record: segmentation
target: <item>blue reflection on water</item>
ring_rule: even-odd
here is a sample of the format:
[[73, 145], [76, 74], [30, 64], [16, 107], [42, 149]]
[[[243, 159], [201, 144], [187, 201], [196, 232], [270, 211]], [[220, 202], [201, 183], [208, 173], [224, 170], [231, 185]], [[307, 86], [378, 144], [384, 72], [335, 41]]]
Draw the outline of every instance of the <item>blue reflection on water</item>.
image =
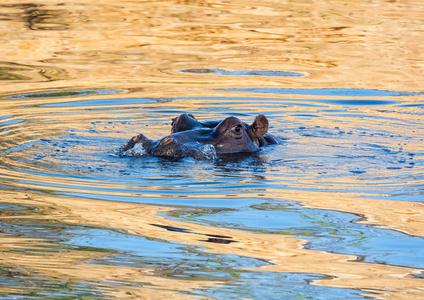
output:
[[221, 69], [183, 69], [179, 72], [189, 73], [202, 74], [216, 74], [220, 75], [241, 76], [270, 76], [293, 77], [300, 77], [305, 75], [298, 72], [278, 71], [256, 70], [245, 70], [229, 71]]
[[40, 107], [74, 107], [95, 106], [119, 105], [124, 105], [148, 103], [153, 103], [160, 102], [161, 98], [153, 99], [155, 98], [127, 98], [123, 99], [102, 99], [90, 100], [76, 101], [68, 102], [41, 104]]
[[248, 206], [234, 210], [219, 210], [207, 213], [203, 210], [190, 209], [179, 211], [177, 219], [202, 224], [207, 223], [211, 226], [239, 229], [260, 233], [273, 234], [294, 235], [300, 238], [309, 240], [308, 249], [327, 251], [329, 248], [333, 252], [360, 256], [364, 257], [364, 262], [375, 263], [381, 263], [418, 268], [424, 268], [424, 238], [412, 236], [398, 232], [356, 223], [361, 218], [348, 213], [301, 207], [296, 206], [289, 202], [272, 203], [272, 201], [267, 203]]
[[[278, 272], [264, 272], [257, 270], [248, 270], [244, 267], [254, 268], [269, 264], [258, 259], [227, 254], [220, 254], [208, 252], [204, 252], [205, 248], [197, 246], [192, 246], [146, 238], [125, 233], [97, 229], [81, 230], [76, 229], [68, 232], [71, 237], [66, 243], [79, 247], [88, 247], [103, 248], [108, 251], [116, 251], [115, 255], [108, 258], [93, 260], [93, 263], [109, 264], [133, 267], [140, 267], [160, 269], [161, 276], [178, 279], [184, 278], [188, 280], [225, 280], [227, 284], [205, 290], [195, 290], [189, 294], [219, 297], [216, 299], [239, 299], [242, 295], [259, 299], [266, 295], [266, 299], [280, 299], [293, 296], [300, 298], [328, 299], [366, 299], [358, 291], [340, 288], [331, 288], [309, 285], [309, 281], [324, 279], [325, 276], [317, 274], [306, 274]], [[132, 284], [126, 281], [125, 285]], [[328, 294], [331, 290], [330, 298]]]

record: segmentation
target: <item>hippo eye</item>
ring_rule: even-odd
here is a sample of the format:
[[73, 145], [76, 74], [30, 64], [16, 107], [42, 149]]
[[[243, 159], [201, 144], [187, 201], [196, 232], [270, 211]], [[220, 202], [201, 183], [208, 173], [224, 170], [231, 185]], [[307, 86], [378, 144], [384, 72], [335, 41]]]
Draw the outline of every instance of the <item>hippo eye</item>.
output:
[[237, 125], [235, 128], [235, 130], [238, 134], [241, 130], [241, 125]]

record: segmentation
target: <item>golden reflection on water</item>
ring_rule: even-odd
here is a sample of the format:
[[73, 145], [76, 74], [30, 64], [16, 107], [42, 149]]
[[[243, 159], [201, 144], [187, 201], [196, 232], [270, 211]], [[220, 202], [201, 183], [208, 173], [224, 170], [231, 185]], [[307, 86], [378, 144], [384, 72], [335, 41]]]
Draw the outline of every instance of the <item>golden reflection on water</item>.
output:
[[353, 87], [397, 90], [422, 91], [421, 79], [423, 75], [422, 25], [423, 4], [419, 1], [372, 1], [359, 3], [354, 1], [264, 1], [260, 3], [245, 1], [158, 1], [154, 2], [128, 1], [124, 4], [114, 1], [103, 1], [101, 5], [88, 2], [39, 1], [29, 2], [3, 1], [1, 6], [2, 18], [0, 22], [0, 52], [4, 77], [12, 80], [2, 82], [2, 92], [15, 92], [24, 90], [89, 86], [128, 87], [172, 86], [176, 83], [195, 87], [206, 80], [197, 76], [179, 73], [178, 69], [197, 68], [221, 68], [235, 70], [246, 63], [250, 69], [294, 71], [311, 74], [300, 81], [292, 78], [267, 78], [241, 79], [227, 78], [223, 81], [210, 76], [208, 84], [247, 86], [270, 86], [282, 84], [292, 87]]
[[[19, 2], [7, 0], [0, 5], [0, 84], [2, 95], [13, 95], [39, 91], [89, 89], [116, 89], [120, 93], [112, 96], [96, 95], [71, 97], [68, 101], [137, 97], [179, 97], [188, 95], [194, 99], [173, 100], [173, 108], [195, 111], [209, 104], [217, 110], [225, 110], [228, 104], [217, 104], [215, 100], [195, 99], [202, 96], [251, 97], [249, 93], [225, 93], [211, 89], [255, 87], [282, 88], [363, 88], [400, 91], [423, 91], [424, 62], [423, 29], [424, 6], [421, 1], [238, 1], [104, 1], [97, 3], [86, 1], [45, 1]], [[327, 274], [329, 279], [314, 281], [317, 285], [360, 289], [364, 292], [377, 292], [372, 297], [384, 299], [411, 299], [423, 296], [424, 280], [411, 276], [423, 270], [382, 264], [362, 263], [357, 256], [304, 249], [306, 241], [280, 235], [248, 233], [242, 230], [223, 229], [169, 220], [156, 213], [171, 211], [170, 207], [123, 203], [112, 203], [99, 201], [64, 198], [1, 190], [0, 202], [39, 207], [44, 213], [32, 218], [75, 224], [100, 226], [122, 230], [136, 235], [207, 247], [207, 251], [251, 257], [274, 263], [260, 268], [267, 271]], [[2, 236], [1, 265], [30, 269], [26, 272], [69, 281], [127, 281], [150, 282], [155, 286], [105, 288], [100, 292], [115, 297], [153, 297], [167, 299], [179, 292], [220, 285], [224, 282], [168, 279], [155, 275], [154, 270], [90, 264], [85, 262], [108, 254], [92, 251], [31, 255], [14, 249], [30, 247], [35, 253], [40, 242], [55, 242]], [[358, 193], [332, 192], [328, 187], [331, 180], [340, 185], [340, 178], [314, 181], [323, 191], [294, 191], [288, 188], [283, 190], [266, 189], [263, 193], [276, 199], [297, 201], [308, 207], [347, 212], [364, 216], [362, 222], [416, 236], [423, 236], [424, 210], [422, 203], [372, 199], [372, 195]], [[95, 112], [96, 105], [84, 107], [94, 113], [76, 113], [81, 108], [36, 106], [63, 102], [62, 98], [0, 99], [1, 121], [31, 120], [31, 125], [23, 130], [0, 131], [0, 151], [37, 140], [43, 135], [62, 136], [69, 127], [82, 131], [91, 121], [111, 118], [109, 112]], [[63, 184], [63, 179], [41, 175], [30, 175], [32, 182], [20, 182], [22, 169], [36, 170], [38, 166], [5, 157], [0, 161], [15, 168], [3, 170], [1, 183], [13, 188], [36, 189], [40, 183]], [[184, 73], [180, 69], [206, 69], [292, 71], [307, 75], [302, 77], [238, 76]], [[396, 120], [400, 124], [423, 124], [422, 108], [414, 107], [386, 110], [369, 110], [361, 107], [357, 110], [378, 117]], [[336, 116], [329, 118], [314, 108], [303, 107], [303, 112], [313, 112], [318, 118], [310, 122], [310, 126], [337, 127], [345, 131], [354, 130], [358, 122]], [[214, 244], [200, 241], [198, 235], [176, 233], [150, 224], [180, 227], [207, 234], [231, 236], [238, 243]], [[125, 196], [125, 192], [113, 191], [121, 186], [95, 180], [79, 182], [69, 179], [68, 187], [61, 187], [61, 192], [73, 192], [72, 185], [111, 189], [108, 195]], [[238, 102], [235, 109], [239, 112], [275, 113], [275, 106], [264, 107]], [[146, 103], [135, 107], [128, 116], [135, 117], [141, 108], [159, 111], [150, 115], [158, 115], [166, 105]], [[364, 129], [392, 130], [393, 126], [383, 124], [376, 122], [360, 123]], [[166, 135], [167, 125], [156, 125], [153, 138]], [[410, 143], [404, 145], [405, 151], [422, 152], [422, 145]], [[282, 117], [294, 122], [296, 117], [284, 113], [288, 109], [276, 101]], [[142, 192], [133, 192], [140, 197], [148, 197], [156, 193], [154, 186]], [[121, 132], [138, 134], [140, 129], [122, 124]], [[421, 96], [402, 97], [405, 104], [415, 104]], [[312, 149], [313, 138], [306, 137], [297, 141]], [[291, 99], [320, 99], [320, 96], [291, 95]], [[413, 132], [418, 136], [424, 136], [424, 128], [417, 126]], [[55, 186], [42, 186], [46, 193], [55, 192]], [[0, 216], [3, 221], [26, 216]], [[10, 287], [1, 287], [2, 292], [19, 292]], [[385, 141], [389, 147], [395, 148], [397, 141]], [[115, 137], [117, 132], [105, 132], [104, 137]], [[308, 184], [309, 178], [299, 178], [298, 183]], [[65, 122], [60, 122], [60, 114], [68, 114]], [[404, 129], [400, 125], [394, 133], [402, 134]], [[346, 181], [341, 190], [350, 191]], [[395, 97], [379, 97], [388, 100], [399, 100]], [[188, 195], [192, 199], [203, 198], [198, 195]], [[30, 147], [22, 155], [30, 154]], [[337, 109], [329, 104], [326, 109]], [[423, 184], [418, 178], [416, 185]]]

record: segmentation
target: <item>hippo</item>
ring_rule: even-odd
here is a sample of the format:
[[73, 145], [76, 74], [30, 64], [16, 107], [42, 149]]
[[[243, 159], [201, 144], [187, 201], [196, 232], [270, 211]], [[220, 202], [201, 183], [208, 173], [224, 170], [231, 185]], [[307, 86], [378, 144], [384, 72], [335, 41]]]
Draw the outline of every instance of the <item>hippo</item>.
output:
[[[201, 122], [196, 119], [192, 114], [182, 114], [177, 117], [172, 119], [171, 127], [172, 125], [171, 133], [175, 133], [183, 131], [201, 128], [214, 128], [221, 122], [217, 121], [211, 121]], [[258, 144], [260, 148], [261, 147], [269, 145], [274, 145], [279, 144], [277, 140], [272, 134], [266, 133], [262, 136], [257, 138], [254, 142]], [[248, 126], [249, 125], [243, 122], [244, 126]], [[255, 126], [255, 123], [251, 125], [251, 126]], [[253, 136], [250, 137], [254, 138]]]
[[161, 157], [179, 158], [183, 157], [194, 156], [192, 150], [205, 146], [204, 150], [213, 151], [216, 155], [242, 153], [252, 153], [260, 150], [259, 140], [267, 133], [269, 123], [267, 119], [264, 115], [258, 115], [251, 125], [244, 123], [235, 117], [229, 117], [218, 123], [215, 127], [209, 128], [209, 126], [213, 126], [207, 122], [208, 126], [201, 126], [195, 125], [193, 129], [188, 129], [183, 131], [175, 132], [157, 141], [150, 140], [142, 134], [140, 134], [130, 139], [126, 145], [121, 149], [125, 152], [133, 148], [136, 144], [140, 144], [146, 154]]

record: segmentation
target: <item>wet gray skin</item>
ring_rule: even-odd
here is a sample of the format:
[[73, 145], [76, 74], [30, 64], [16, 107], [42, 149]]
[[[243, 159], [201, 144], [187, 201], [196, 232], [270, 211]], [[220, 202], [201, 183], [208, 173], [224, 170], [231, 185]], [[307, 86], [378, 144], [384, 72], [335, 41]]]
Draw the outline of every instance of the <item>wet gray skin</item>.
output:
[[194, 129], [205, 128], [214, 128], [222, 121], [213, 121], [201, 122], [196, 119], [192, 114], [181, 114], [181, 115], [177, 117], [172, 119], [171, 127], [172, 125], [171, 133], [175, 133]]
[[[205, 128], [213, 128], [217, 126], [221, 121], [213, 121], [201, 122], [196, 119], [192, 114], [182, 114], [177, 117], [172, 119], [172, 128], [170, 132], [175, 133], [194, 129]], [[263, 134], [265, 135], [259, 137], [251, 136], [252, 139], [258, 140], [253, 142], [257, 143], [261, 147], [269, 145], [273, 145], [278, 144], [277, 139], [272, 135], [268, 133]], [[246, 126], [250, 126], [248, 124], [242, 123]], [[254, 122], [251, 126], [256, 126]], [[259, 115], [262, 116], [264, 115]]]
[[252, 125], [248, 125], [242, 122], [237, 117], [231, 117], [227, 118], [221, 122], [214, 128], [201, 128], [183, 131], [171, 134], [158, 141], [153, 141], [140, 134], [134, 137], [122, 148], [124, 152], [134, 147], [136, 144], [141, 143], [143, 148], [147, 154], [155, 156], [166, 157], [183, 157], [190, 156], [190, 148], [199, 145], [210, 145], [214, 146], [217, 155], [221, 154], [244, 153], [258, 152], [260, 150], [258, 140], [266, 134], [268, 129], [268, 120], [264, 115], [258, 115]]

